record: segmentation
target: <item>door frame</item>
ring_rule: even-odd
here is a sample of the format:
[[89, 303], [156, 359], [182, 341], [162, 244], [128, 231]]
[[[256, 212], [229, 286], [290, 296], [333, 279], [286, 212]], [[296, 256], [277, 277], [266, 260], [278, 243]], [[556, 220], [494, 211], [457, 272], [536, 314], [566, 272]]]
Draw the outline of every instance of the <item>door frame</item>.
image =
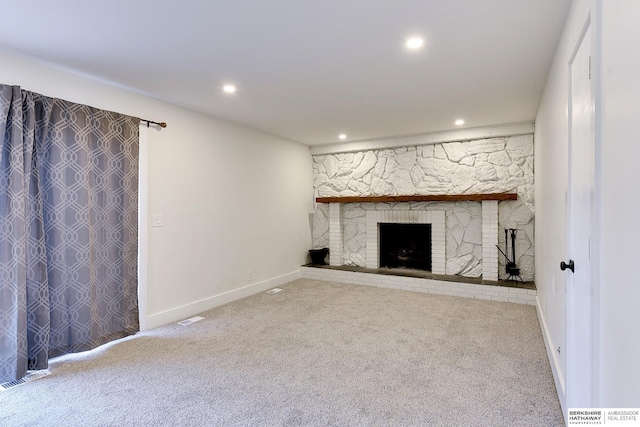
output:
[[[566, 409], [578, 407], [585, 408], [599, 406], [600, 364], [600, 289], [601, 283], [599, 262], [601, 258], [600, 241], [602, 124], [601, 24], [601, 0], [595, 0], [595, 10], [589, 11], [582, 29], [577, 38], [568, 63], [568, 115], [567, 119], [568, 127], [567, 219], [567, 254], [571, 253], [572, 242], [570, 233], [571, 213], [571, 190], [572, 158], [571, 151], [573, 146], [572, 123], [572, 83], [571, 66], [587, 32], [591, 30], [591, 103], [593, 114], [592, 144], [593, 152], [593, 175], [591, 204], [590, 243], [590, 286], [587, 293], [580, 296], [587, 299], [587, 304], [577, 305], [577, 296], [573, 289], [566, 287], [566, 367]], [[590, 342], [584, 343], [572, 339], [584, 320], [590, 322]], [[589, 363], [582, 367], [574, 362], [586, 351], [590, 354]], [[579, 400], [575, 398], [574, 390], [583, 390], [588, 388], [588, 401]]]

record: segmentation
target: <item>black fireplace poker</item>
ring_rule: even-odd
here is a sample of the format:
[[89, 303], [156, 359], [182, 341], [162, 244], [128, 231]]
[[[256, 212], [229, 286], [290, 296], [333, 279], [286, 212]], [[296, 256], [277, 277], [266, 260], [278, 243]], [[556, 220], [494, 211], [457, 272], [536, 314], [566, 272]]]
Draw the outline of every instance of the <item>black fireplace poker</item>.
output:
[[[507, 280], [513, 280], [515, 281], [519, 278], [521, 282], [523, 280], [520, 274], [520, 270], [515, 262], [516, 253], [515, 250], [515, 244], [517, 229], [505, 229], [505, 251], [502, 251], [498, 245], [495, 245], [505, 258], [506, 261], [505, 266], [506, 273], [508, 276]], [[510, 258], [507, 254], [509, 251], [509, 247], [508, 243], [509, 239], [509, 235], [511, 238], [511, 256], [514, 258]]]

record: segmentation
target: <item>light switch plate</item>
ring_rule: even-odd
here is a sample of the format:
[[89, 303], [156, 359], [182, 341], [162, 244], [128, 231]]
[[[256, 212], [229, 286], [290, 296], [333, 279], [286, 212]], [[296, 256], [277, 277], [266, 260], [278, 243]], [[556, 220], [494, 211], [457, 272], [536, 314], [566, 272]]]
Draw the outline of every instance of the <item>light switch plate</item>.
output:
[[163, 227], [163, 214], [152, 214], [152, 227]]

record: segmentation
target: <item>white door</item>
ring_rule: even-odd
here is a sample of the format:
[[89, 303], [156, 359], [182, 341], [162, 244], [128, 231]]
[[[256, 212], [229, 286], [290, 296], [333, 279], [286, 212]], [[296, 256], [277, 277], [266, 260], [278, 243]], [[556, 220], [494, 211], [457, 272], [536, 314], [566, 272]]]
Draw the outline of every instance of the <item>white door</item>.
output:
[[567, 209], [567, 265], [571, 259], [574, 263], [574, 272], [566, 267], [567, 283], [567, 368], [566, 397], [567, 408], [586, 408], [594, 406], [595, 356], [596, 324], [594, 320], [593, 277], [590, 253], [591, 238], [593, 234], [594, 180], [594, 112], [595, 108], [591, 75], [592, 30], [588, 22], [584, 31], [578, 41], [569, 65], [569, 163]]

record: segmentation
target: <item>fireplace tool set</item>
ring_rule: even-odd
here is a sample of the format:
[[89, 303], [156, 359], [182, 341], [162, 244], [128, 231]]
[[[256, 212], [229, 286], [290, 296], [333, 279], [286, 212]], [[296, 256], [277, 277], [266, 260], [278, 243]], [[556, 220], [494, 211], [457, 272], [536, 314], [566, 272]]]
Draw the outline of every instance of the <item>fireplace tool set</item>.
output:
[[[516, 255], [515, 252], [515, 244], [517, 229], [505, 229], [505, 252], [497, 245], [496, 246], [505, 258], [505, 269], [508, 276], [507, 280], [515, 280], [520, 279], [520, 281], [524, 281], [520, 275], [520, 270], [517, 266], [515, 262]], [[509, 235], [511, 239], [511, 257], [508, 255], [509, 249]]]

